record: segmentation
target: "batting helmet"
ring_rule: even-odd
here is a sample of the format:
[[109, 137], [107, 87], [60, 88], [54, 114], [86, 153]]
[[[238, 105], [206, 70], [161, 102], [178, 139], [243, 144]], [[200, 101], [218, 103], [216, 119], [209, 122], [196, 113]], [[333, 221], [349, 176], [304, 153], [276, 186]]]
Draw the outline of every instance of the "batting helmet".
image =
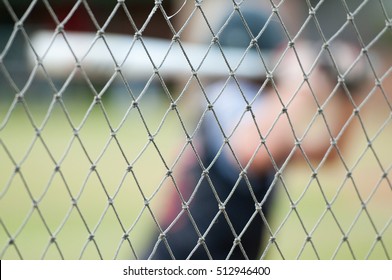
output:
[[257, 43], [260, 49], [265, 50], [272, 50], [281, 44], [284, 38], [282, 29], [279, 23], [275, 21], [268, 21], [269, 16], [262, 10], [241, 9], [234, 13], [232, 17], [221, 22], [222, 30], [218, 33], [219, 41], [222, 47], [231, 47], [246, 48], [250, 45], [253, 38], [257, 38]]

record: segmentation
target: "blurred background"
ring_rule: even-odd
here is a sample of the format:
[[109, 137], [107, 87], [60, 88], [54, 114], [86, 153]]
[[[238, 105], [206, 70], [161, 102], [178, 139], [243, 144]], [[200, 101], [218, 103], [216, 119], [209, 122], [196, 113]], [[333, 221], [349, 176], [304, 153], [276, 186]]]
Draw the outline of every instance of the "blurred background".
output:
[[[181, 162], [183, 152], [187, 146], [187, 136], [195, 131], [200, 117], [194, 110], [195, 88], [200, 87], [195, 80], [191, 69], [167, 77], [156, 75], [148, 55], [155, 42], [147, 39], [161, 39], [163, 56], [170, 56], [177, 33], [181, 42], [202, 45], [202, 52], [206, 53], [218, 20], [218, 14], [233, 11], [233, 1], [147, 1], [143, 0], [121, 1], [2, 1], [0, 6], [0, 259], [135, 259], [143, 257], [144, 251], [153, 238], [154, 229], [166, 204], [172, 172]], [[320, 50], [325, 41], [347, 40], [357, 47], [370, 73], [369, 78], [353, 97], [353, 113], [347, 124], [347, 147], [333, 163], [321, 164], [315, 181], [306, 159], [289, 163], [282, 172], [286, 188], [279, 187], [273, 216], [270, 224], [275, 240], [263, 249], [267, 259], [390, 259], [392, 254], [392, 187], [390, 174], [392, 154], [391, 96], [392, 88], [392, 6], [390, 1], [301, 1], [292, 1], [238, 1], [239, 7], [259, 7], [270, 12], [272, 20], [282, 24], [287, 36], [286, 41], [313, 40], [315, 49]], [[137, 43], [144, 52], [147, 74], [140, 76], [125, 66], [136, 60], [137, 53], [132, 51]], [[86, 65], [94, 48], [104, 48], [102, 56], [112, 64]], [[78, 41], [70, 35], [83, 34], [90, 44], [82, 46], [86, 52], [78, 53]], [[54, 55], [70, 62], [72, 66], [53, 63], [48, 59]], [[35, 36], [43, 31], [50, 37], [39, 47]], [[59, 41], [68, 48], [66, 52], [56, 50]], [[122, 49], [113, 35], [121, 35]], [[211, 77], [201, 76], [201, 84]], [[187, 62], [184, 54], [177, 61]], [[146, 39], [144, 46], [138, 38]], [[326, 198], [332, 207], [327, 209]]]

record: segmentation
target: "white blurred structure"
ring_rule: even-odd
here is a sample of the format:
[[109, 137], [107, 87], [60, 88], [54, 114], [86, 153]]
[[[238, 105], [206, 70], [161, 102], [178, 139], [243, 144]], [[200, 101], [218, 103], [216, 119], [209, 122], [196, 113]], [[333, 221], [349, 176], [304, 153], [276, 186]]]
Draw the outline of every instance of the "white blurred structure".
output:
[[39, 31], [30, 40], [35, 53], [29, 46], [28, 57], [31, 68], [41, 63], [52, 78], [67, 76], [80, 65], [91, 79], [111, 76], [119, 69], [127, 78], [136, 79], [147, 79], [158, 72], [163, 78], [177, 78], [184, 75], [188, 77], [196, 73], [200, 76], [227, 76], [231, 74], [252, 78], [262, 77], [265, 73], [265, 64], [268, 60], [269, 54], [258, 54], [257, 52], [225, 47], [223, 51], [215, 44], [208, 45], [204, 44], [184, 43], [178, 40], [169, 40], [146, 37], [139, 38], [129, 35], [85, 33], [81, 32], [56, 33], [52, 31]]

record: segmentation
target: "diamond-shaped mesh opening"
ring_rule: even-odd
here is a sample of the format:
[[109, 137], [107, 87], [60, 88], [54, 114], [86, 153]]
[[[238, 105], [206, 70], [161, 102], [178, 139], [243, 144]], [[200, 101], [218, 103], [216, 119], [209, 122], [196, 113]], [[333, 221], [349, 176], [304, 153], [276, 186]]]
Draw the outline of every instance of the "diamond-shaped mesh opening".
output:
[[392, 75], [390, 47], [392, 42], [392, 5], [384, 1], [276, 1], [113, 1], [95, 1], [26, 1], [0, 1], [0, 143], [0, 258], [8, 259], [390, 259], [392, 252], [392, 186], [390, 178], [391, 158]]

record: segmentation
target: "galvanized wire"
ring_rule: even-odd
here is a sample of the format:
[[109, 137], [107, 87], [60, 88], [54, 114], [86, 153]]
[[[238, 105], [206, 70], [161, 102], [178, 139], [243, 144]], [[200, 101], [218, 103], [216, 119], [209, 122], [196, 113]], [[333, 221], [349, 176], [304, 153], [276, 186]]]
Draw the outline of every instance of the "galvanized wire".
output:
[[[255, 217], [261, 217], [269, 238], [260, 256], [266, 259], [272, 250], [277, 250], [277, 258], [302, 258], [309, 245], [316, 259], [326, 258], [314, 236], [328, 217], [331, 217], [341, 238], [329, 258], [337, 259], [344, 246], [348, 247], [350, 259], [371, 258], [380, 245], [383, 258], [390, 259], [392, 251], [389, 235], [392, 227], [392, 215], [380, 226], [369, 206], [384, 183], [387, 187], [387, 195], [391, 200], [392, 186], [389, 176], [392, 164], [382, 159], [376, 143], [380, 138], [388, 136], [392, 114], [390, 90], [386, 85], [392, 74], [392, 68], [389, 64], [382, 74], [370, 50], [385, 36], [391, 36], [391, 18], [384, 2], [364, 0], [352, 11], [347, 0], [339, 1], [347, 16], [346, 22], [330, 38], [325, 35], [317, 15], [327, 1], [305, 1], [308, 14], [297, 32], [292, 34], [282, 13], [288, 1], [267, 1], [270, 16], [266, 24], [276, 20], [284, 32], [287, 45], [282, 48], [275, 65], [270, 66], [263, 52], [256, 46], [259, 62], [267, 74], [267, 78], [253, 100], [248, 100], [236, 73], [255, 44], [250, 44], [237, 64], [233, 65], [218, 41], [225, 24], [216, 30], [210, 22], [205, 1], [185, 1], [177, 11], [166, 11], [165, 1], [151, 1], [151, 9], [140, 29], [135, 22], [127, 1], [116, 1], [103, 25], [99, 21], [87, 0], [77, 0], [62, 20], [48, 0], [41, 1], [56, 27], [46, 50], [42, 53], [36, 49], [27, 25], [40, 1], [32, 0], [22, 16], [18, 16], [9, 0], [2, 0], [2, 7], [13, 21], [14, 27], [0, 54], [0, 73], [5, 84], [0, 86], [9, 89], [14, 96], [0, 122], [0, 149], [5, 157], [0, 160], [14, 167], [11, 172], [1, 170], [2, 181], [0, 199], [4, 205], [19, 179], [30, 202], [29, 209], [18, 226], [8, 224], [13, 212], [19, 210], [17, 205], [7, 208], [2, 207], [0, 257], [7, 258], [8, 254], [18, 259], [35, 258], [91, 258], [87, 252], [93, 248], [95, 259], [122, 259], [124, 249], [129, 253], [126, 257], [137, 259], [145, 257], [138, 246], [139, 240], [132, 237], [148, 216], [149, 224], [159, 235], [148, 257], [152, 257], [162, 241], [175, 259], [166, 235], [183, 215], [188, 216], [199, 239], [189, 257], [200, 247], [204, 248], [208, 257], [213, 258], [205, 241], [214, 223], [223, 217], [229, 226], [233, 236], [233, 245], [227, 257], [238, 247], [247, 259], [246, 252], [240, 240]], [[241, 171], [227, 198], [222, 202], [208, 172], [227, 147]], [[220, 99], [225, 87], [233, 81], [244, 101], [243, 113], [230, 133], [224, 130], [214, 107]], [[225, 208], [242, 180], [245, 180], [255, 206], [255, 212], [241, 231], [236, 231]], [[207, 181], [216, 198], [219, 209], [206, 231], [202, 233], [189, 208], [203, 180]], [[247, 172], [261, 149], [268, 153], [275, 175], [265, 198], [260, 202], [254, 194]], [[249, 162], [243, 166], [230, 142], [233, 136], [249, 114], [261, 139]], [[86, 52], [80, 56], [70, 40], [67, 25], [79, 9], [85, 10], [97, 31]], [[207, 93], [206, 84], [200, 73], [213, 48], [217, 48], [219, 54], [227, 67], [227, 74], [221, 91], [214, 100]], [[186, 44], [181, 38], [197, 14], [201, 16], [211, 39], [200, 62], [196, 65], [187, 51]], [[208, 113], [212, 115], [222, 135], [222, 144], [210, 165], [206, 166], [196, 140]], [[23, 37], [26, 47], [34, 54], [35, 62], [25, 83], [20, 85], [6, 62], [16, 43], [19, 35]], [[265, 136], [256, 119], [257, 109], [252, 106], [265, 89], [270, 83], [282, 107]], [[277, 71], [290, 51], [295, 55], [303, 80], [293, 92], [289, 100], [284, 100], [277, 84]], [[111, 46], [106, 31], [120, 12], [125, 14], [134, 33], [126, 54], [121, 61]], [[151, 55], [144, 33], [158, 14], [163, 17], [172, 38], [160, 62]], [[46, 60], [59, 37], [64, 41], [73, 59], [74, 65], [60, 85], [46, 67]], [[356, 41], [361, 50], [358, 56], [345, 71], [341, 72], [338, 59], [330, 48], [348, 27], [355, 31]], [[109, 76], [103, 83], [103, 87], [99, 90], [84, 61], [101, 42], [113, 61]], [[322, 158], [316, 165], [303, 148], [302, 143], [320, 118], [332, 142]], [[301, 136], [296, 130], [290, 110], [303, 87], [308, 88], [317, 108]], [[151, 73], [144, 81], [142, 90], [136, 92], [124, 68], [132, 57], [132, 52], [140, 43], [151, 66]], [[288, 121], [293, 145], [283, 163], [278, 163], [265, 142], [283, 118]], [[177, 46], [189, 69], [185, 84], [176, 96], [164, 75], [164, 65]], [[317, 86], [309, 80], [325, 53], [329, 58], [336, 74], [336, 86], [325, 100], [320, 100], [317, 94]], [[49, 178], [39, 194], [26, 176], [29, 159], [40, 145], [50, 163]], [[336, 136], [324, 111], [340, 88], [354, 110]], [[367, 44], [363, 37], [355, 18], [368, 9], [369, 5], [379, 5], [386, 25]], [[183, 196], [176, 173], [188, 151], [200, 165], [200, 177], [189, 198]], [[67, 209], [57, 227], [50, 224], [42, 205], [51, 192], [59, 187], [55, 182], [59, 177], [67, 197]], [[29, 125], [34, 132], [21, 135], [29, 144], [22, 156], [15, 155], [7, 134], [16, 111], [21, 109], [27, 118]], [[347, 85], [348, 75], [364, 60], [374, 82], [372, 88], [358, 104]], [[64, 95], [80, 78], [92, 96], [80, 122], [76, 122]], [[182, 205], [182, 210], [167, 228], [162, 228], [158, 210], [152, 205], [158, 203], [164, 208], [162, 192], [167, 189], [167, 185], [172, 185]], [[41, 72], [41, 78], [50, 88], [51, 100], [42, 119], [37, 120], [27, 96]], [[46, 133], [57, 108], [65, 118], [68, 143], [58, 157]], [[113, 110], [107, 108], [105, 99], [109, 90], [118, 80], [128, 95], [128, 105], [119, 122], [112, 121]], [[39, 254], [32, 256], [20, 246], [34, 216], [38, 216], [37, 227], [43, 228], [47, 239]], [[376, 161], [375, 168], [381, 174], [369, 195], [363, 195], [360, 180], [353, 175], [369, 154]], [[338, 143], [355, 122], [359, 123], [360, 131], [367, 145], [357, 153], [351, 163]], [[379, 92], [389, 114], [375, 132], [370, 133], [363, 110]], [[83, 135], [91, 117], [97, 109], [104, 119], [97, 129], [105, 131], [104, 143], [97, 154], [92, 153]], [[345, 172], [331, 197], [328, 188], [319, 177], [328, 159], [335, 152]], [[320, 42], [314, 45], [315, 58], [310, 68], [306, 68], [299, 54], [298, 43], [311, 23], [315, 25]], [[314, 183], [321, 195], [323, 211], [311, 227], [298, 208], [308, 195]], [[294, 158], [299, 152], [310, 175], [302, 186], [302, 191], [298, 197], [293, 196], [292, 187], [286, 175]], [[288, 211], [274, 224], [263, 214], [262, 206], [276, 188], [288, 201]], [[87, 187], [95, 177], [98, 190], [105, 198], [95, 224], [90, 221], [81, 201], [85, 199]], [[124, 220], [119, 200], [127, 187], [127, 180], [132, 180], [141, 207], [132, 221]], [[154, 84], [157, 84], [164, 96], [165, 106], [156, 127], [147, 120], [153, 112], [142, 107]], [[79, 157], [88, 162], [81, 184], [75, 188], [70, 174], [64, 171], [64, 165], [75, 147], [82, 149]], [[341, 210], [336, 205], [347, 185], [352, 184], [355, 196], [350, 199], [359, 203], [360, 207], [348, 226], [341, 221]], [[299, 250], [293, 255], [286, 256], [286, 249], [279, 238], [287, 225], [291, 220], [297, 220], [305, 239], [289, 241], [299, 244]], [[76, 214], [85, 235], [65, 238], [83, 240], [78, 252], [69, 257], [63, 248], [67, 246], [62, 233]], [[355, 228], [364, 216], [370, 225], [364, 230], [374, 236], [371, 246], [365, 254], [359, 256], [351, 238]], [[104, 179], [108, 172], [100, 168], [114, 145], [121, 156], [121, 162], [116, 163], [122, 171], [113, 190]], [[144, 143], [133, 157], [128, 151], [129, 145], [120, 137], [132, 116], [143, 127], [137, 132]], [[111, 255], [105, 254], [98, 236], [109, 216], [114, 219], [120, 235], [110, 237], [118, 244]], [[143, 159], [148, 155], [151, 150], [156, 155], [150, 161], [158, 161], [163, 170], [156, 185], [146, 189], [142, 176], [149, 176], [154, 170], [140, 171]], [[193, 125], [189, 125], [186, 112], [197, 108], [184, 102], [195, 84], [200, 93], [201, 103], [205, 104]], [[159, 140], [164, 134], [165, 127], [171, 122], [176, 123], [180, 139], [170, 140], [172, 150], [178, 152], [173, 158], [168, 158], [164, 145]], [[245, 24], [242, 8], [248, 1], [228, 1], [232, 7], [228, 20], [237, 14]], [[173, 20], [188, 8], [189, 12], [182, 26], [176, 27]], [[251, 38], [253, 43], [261, 34]]]

